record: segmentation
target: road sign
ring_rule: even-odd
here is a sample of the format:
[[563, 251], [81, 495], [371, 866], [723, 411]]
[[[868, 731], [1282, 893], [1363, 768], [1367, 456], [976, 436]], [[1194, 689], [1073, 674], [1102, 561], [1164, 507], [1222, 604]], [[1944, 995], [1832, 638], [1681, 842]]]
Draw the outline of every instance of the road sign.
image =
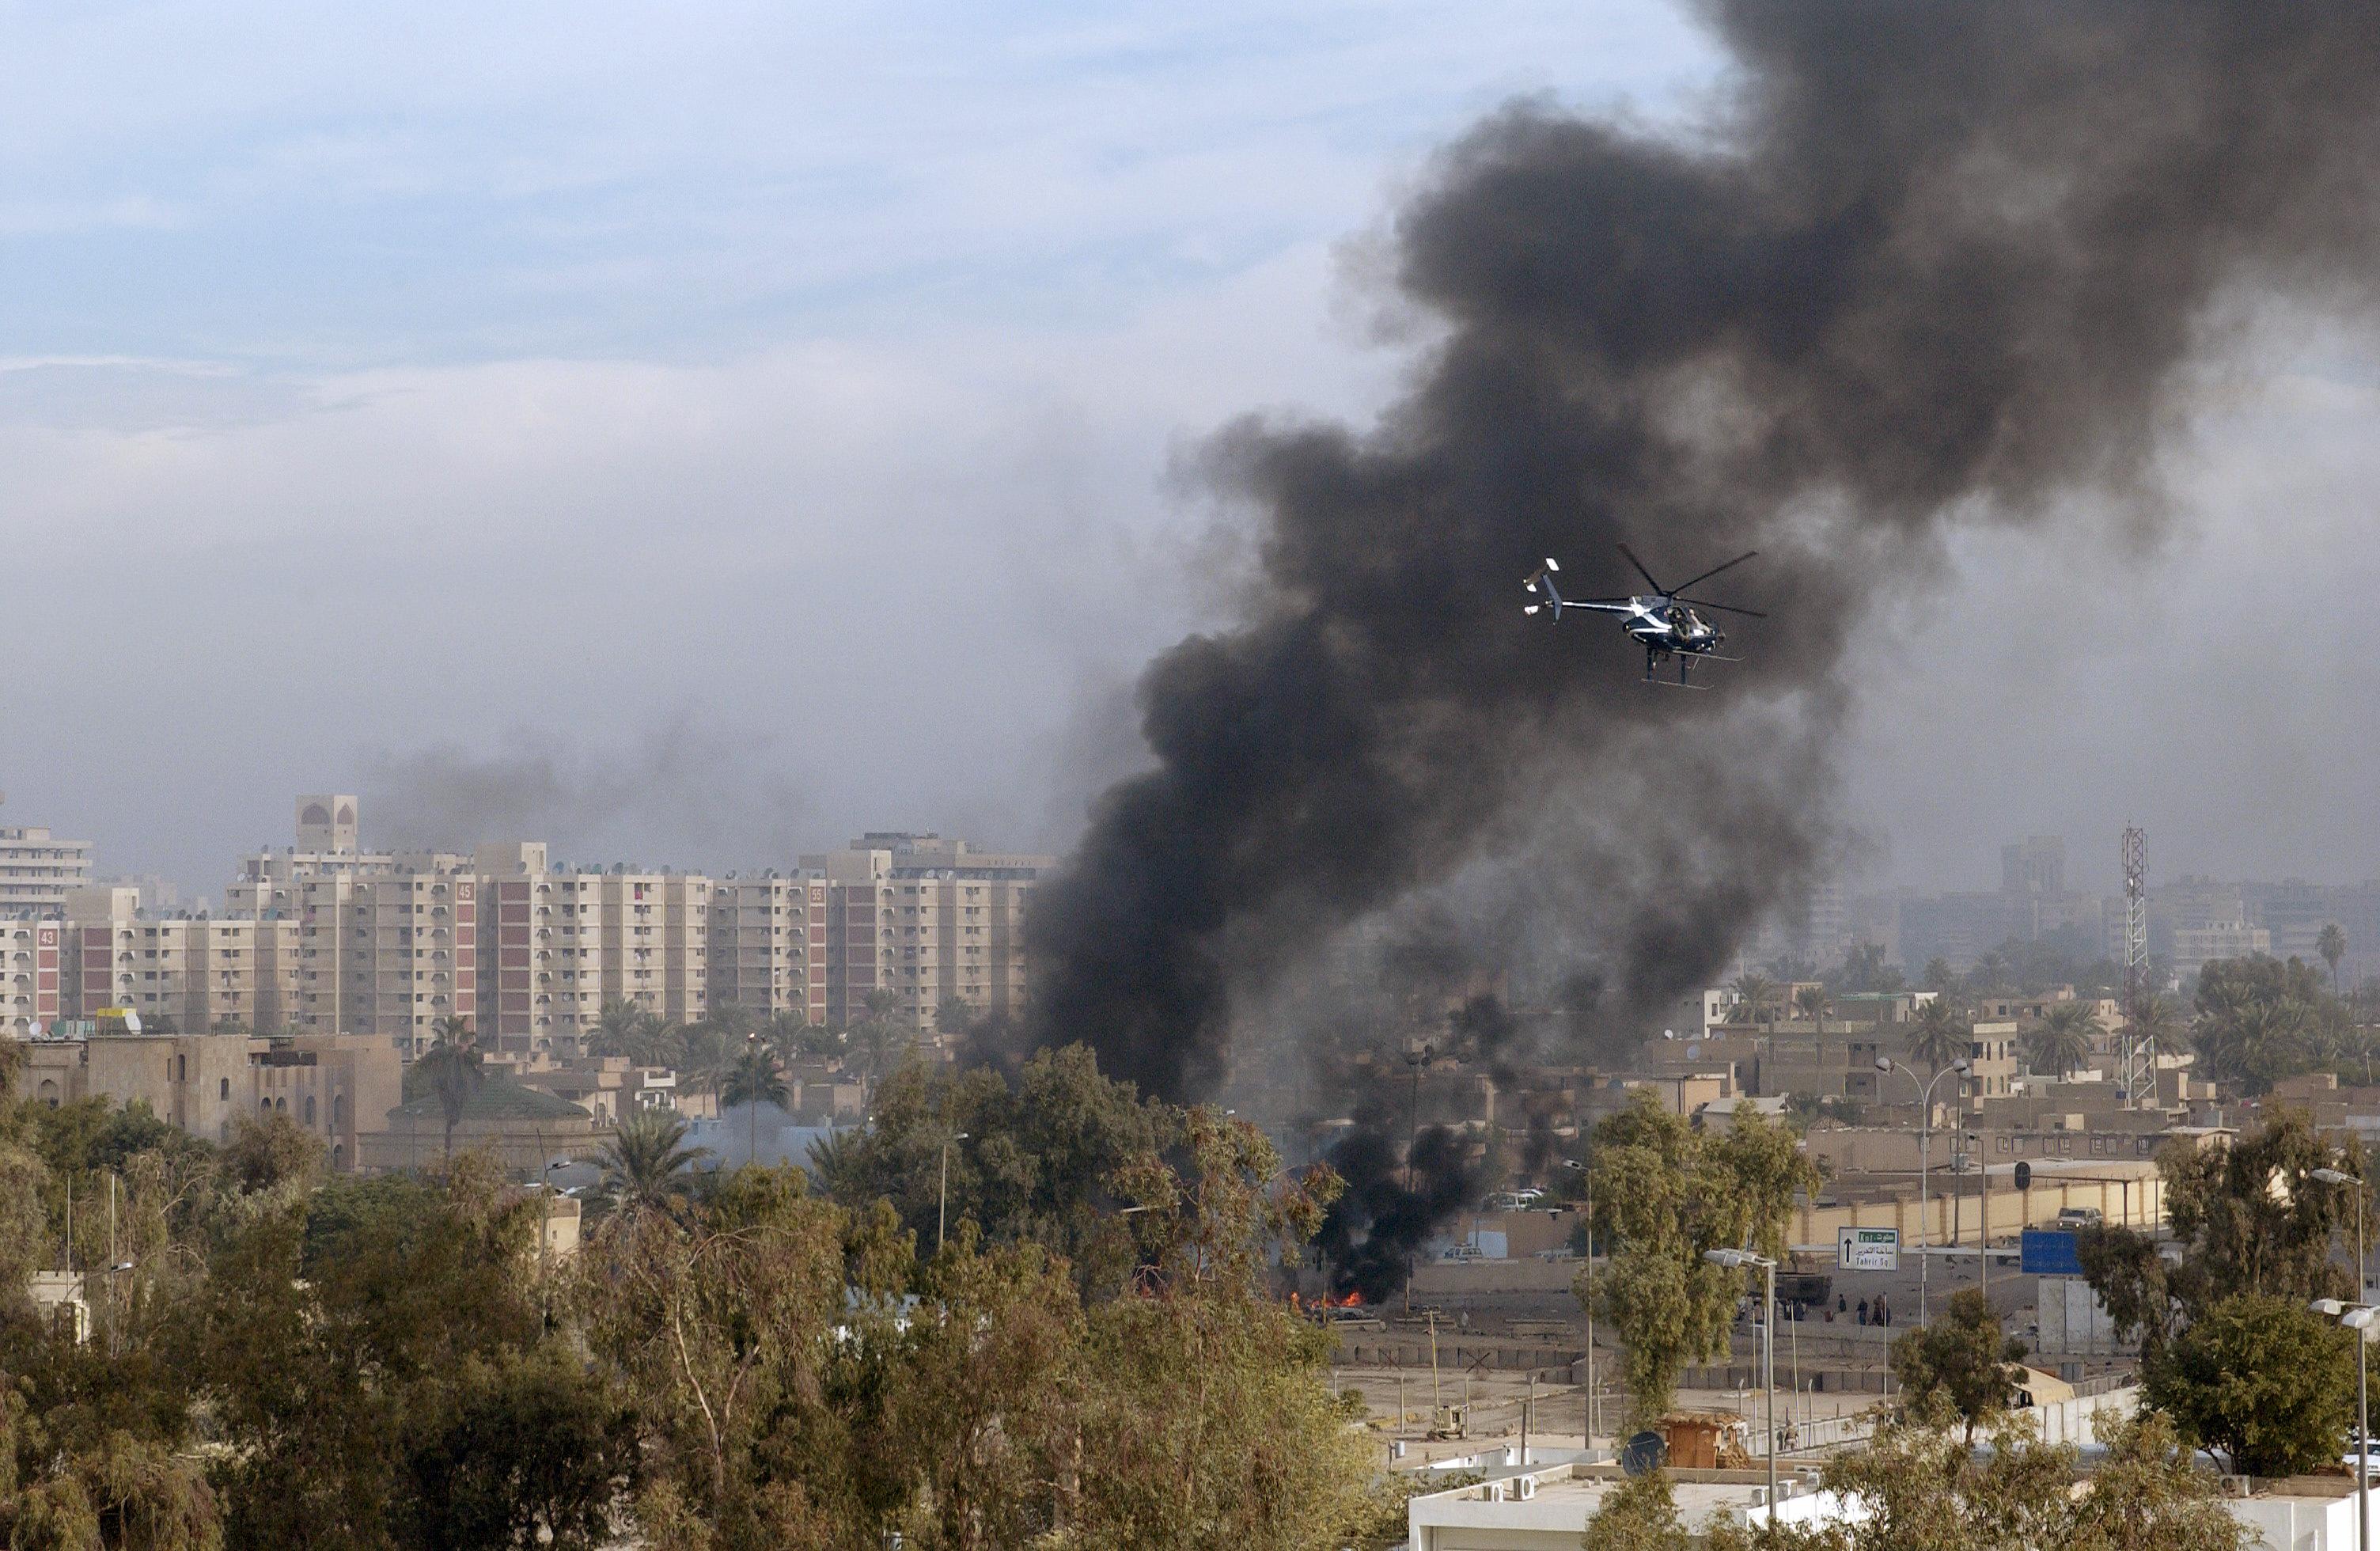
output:
[[2022, 1231], [2021, 1242], [2021, 1273], [2027, 1275], [2050, 1275], [2081, 1276], [2082, 1272], [2079, 1258], [2079, 1236], [2073, 1232], [2029, 1229]]
[[1897, 1271], [1900, 1248], [1900, 1230], [1896, 1228], [1843, 1227], [1838, 1230], [1838, 1269], [1864, 1271]]
[[2014, 1169], [2014, 1179], [2016, 1186], [2021, 1192], [2028, 1191], [2032, 1182], [2033, 1171], [2030, 1163], [2022, 1160], [2016, 1163]]

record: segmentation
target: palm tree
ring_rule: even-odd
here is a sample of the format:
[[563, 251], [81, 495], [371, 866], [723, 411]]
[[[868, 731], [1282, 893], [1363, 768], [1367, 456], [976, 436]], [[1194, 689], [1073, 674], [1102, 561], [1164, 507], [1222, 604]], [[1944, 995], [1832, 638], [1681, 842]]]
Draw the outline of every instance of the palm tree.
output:
[[1816, 1034], [1824, 1036], [1823, 1026], [1828, 999], [1824, 987], [1815, 984], [1803, 986], [1794, 994], [1794, 1003], [1797, 1010], [1815, 1023]]
[[665, 1109], [640, 1109], [620, 1122], [611, 1141], [600, 1152], [603, 1191], [617, 1210], [627, 1213], [671, 1205], [683, 1194], [686, 1171], [710, 1154], [709, 1148], [682, 1146], [688, 1126], [684, 1119]]
[[2271, 1076], [2293, 1064], [2302, 1044], [2306, 1010], [2297, 1001], [2247, 1001], [2217, 1010], [2202, 1023], [2198, 1040], [2209, 1075], [2240, 1082], [2252, 1092], [2269, 1088]]
[[2170, 997], [2152, 992], [2132, 1011], [2130, 1019], [2130, 1028], [2134, 1038], [2152, 1043], [2156, 1048], [2179, 1054], [2190, 1048], [2188, 1031], [2178, 1006]]
[[861, 1181], [862, 1160], [857, 1130], [846, 1129], [830, 1131], [811, 1143], [808, 1152], [809, 1165], [826, 1194], [833, 1199], [851, 1200], [854, 1185]]
[[602, 1056], [625, 1056], [644, 1065], [643, 1057], [649, 1053], [650, 1013], [638, 1003], [625, 1000], [615, 1000], [604, 1002], [588, 1042], [591, 1052]]
[[863, 1084], [863, 1096], [901, 1063], [917, 1031], [899, 1016], [897, 996], [890, 990], [870, 991], [866, 1001], [868, 1015], [847, 1031], [846, 1047], [849, 1060], [857, 1065]]
[[1908, 1050], [1912, 1059], [1925, 1063], [1931, 1072], [1938, 1072], [1969, 1054], [1973, 1036], [1960, 1010], [1939, 995], [1920, 1008], [1912, 1026]]
[[754, 1162], [757, 1153], [757, 1118], [759, 1107], [765, 1102], [783, 1109], [788, 1096], [786, 1078], [774, 1052], [755, 1039], [748, 1041], [747, 1049], [729, 1068], [719, 1090], [723, 1106], [747, 1105], [747, 1163]]
[[1947, 958], [1937, 955], [1927, 961], [1922, 973], [1922, 981], [1925, 988], [1938, 992], [1946, 992], [1951, 988], [1957, 977]]
[[1977, 989], [1987, 992], [1996, 992], [2003, 989], [2008, 975], [2009, 963], [2005, 955], [1995, 949], [1983, 954], [1976, 963], [1970, 978]]
[[2330, 922], [2322, 927], [2317, 938], [2317, 951], [2329, 966], [2333, 978], [2334, 998], [2339, 994], [2339, 965], [2347, 952], [2348, 943], [2343, 930], [2337, 922]]
[[2091, 1055], [2091, 1037], [2097, 1025], [2089, 1006], [2078, 1001], [2068, 1001], [2051, 1007], [2042, 1022], [2025, 1035], [2023, 1044], [2029, 1066], [2037, 1072], [2048, 1072], [2063, 1079], [2082, 1065]]
[[[1770, 977], [1756, 971], [1749, 971], [1738, 976], [1733, 987], [1750, 1018], [1755, 1023], [1765, 1025], [1767, 1040], [1767, 1060], [1771, 1067], [1774, 1063], [1775, 1016], [1781, 1001], [1779, 986]], [[1761, 1087], [1764, 1093], [1767, 1092], [1772, 1079], [1770, 1072], [1763, 1072]]]
[[468, 1101], [484, 1081], [483, 1060], [470, 1020], [460, 1015], [440, 1018], [433, 1026], [435, 1043], [418, 1060], [439, 1102], [444, 1124], [444, 1152], [451, 1161], [454, 1133]]
[[809, 1026], [804, 1014], [790, 1011], [780, 1011], [771, 1014], [758, 1031], [759, 1038], [774, 1051], [782, 1063], [789, 1064], [803, 1053], [805, 1036]]
[[691, 1091], [715, 1094], [739, 1055], [735, 1045], [715, 1025], [705, 1024], [671, 1030], [669, 1062], [680, 1072]]

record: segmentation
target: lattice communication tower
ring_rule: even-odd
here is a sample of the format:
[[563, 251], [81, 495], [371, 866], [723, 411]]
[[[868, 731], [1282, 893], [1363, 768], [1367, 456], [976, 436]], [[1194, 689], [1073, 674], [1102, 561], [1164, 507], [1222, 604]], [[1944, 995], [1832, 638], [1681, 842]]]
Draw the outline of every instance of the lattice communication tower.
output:
[[2136, 1105], [2154, 1103], [2155, 1091], [2154, 1039], [2142, 1034], [2143, 1011], [2150, 995], [2146, 901], [2145, 839], [2143, 830], [2133, 825], [2123, 830], [2121, 845], [2124, 874], [2125, 942], [2124, 1031], [2119, 1082], [2126, 1099]]

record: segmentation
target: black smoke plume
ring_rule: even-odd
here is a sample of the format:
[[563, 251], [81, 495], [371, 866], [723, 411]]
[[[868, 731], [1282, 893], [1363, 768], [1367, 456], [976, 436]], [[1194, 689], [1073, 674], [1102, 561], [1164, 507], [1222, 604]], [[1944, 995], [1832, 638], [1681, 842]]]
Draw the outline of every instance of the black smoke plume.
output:
[[[1552, 807], [1580, 818], [1584, 846], [1549, 851], [1545, 864], [1611, 869], [1554, 882], [1601, 895], [1613, 992], [1645, 1007], [1701, 979], [1813, 865], [1827, 837], [1830, 723], [1843, 699], [1845, 635], [1869, 600], [1925, 581], [1951, 524], [2034, 521], [2073, 504], [2154, 525], [2153, 454], [2176, 418], [2179, 369], [2220, 348], [2240, 300], [2279, 290], [2358, 313], [2372, 300], [2380, 16], [2369, 4], [1912, 4], [1902, 0], [1726, 0], [1705, 10], [1737, 64], [1722, 117], [1695, 137], [1663, 139], [1528, 105], [1500, 113], [1452, 147], [1394, 224], [1398, 302], [1439, 331], [1407, 395], [1371, 430], [1247, 421], [1216, 439], [1212, 474], [1259, 514], [1261, 575], [1239, 627], [1183, 641], [1148, 668], [1139, 698], [1155, 768], [1107, 791], [1070, 866], [1038, 901], [1038, 1037], [1090, 1039], [1109, 1071], [1175, 1097], [1208, 1091], [1225, 1071], [1230, 1003], [1355, 920], [1493, 854], [1527, 860]], [[1522, 618], [1518, 579], [1551, 553], [1581, 594], [1633, 591], [1614, 548], [1622, 539], [1671, 576], [1758, 548], [1723, 596], [1772, 615], [1736, 633], [1750, 660], [1707, 695], [1645, 689], [1607, 625]], [[1743, 714], [1784, 721], [1788, 762], [1811, 773], [1801, 799], [1769, 786], [1761, 748], [1715, 743]], [[1664, 865], [1628, 860], [1640, 833]]]

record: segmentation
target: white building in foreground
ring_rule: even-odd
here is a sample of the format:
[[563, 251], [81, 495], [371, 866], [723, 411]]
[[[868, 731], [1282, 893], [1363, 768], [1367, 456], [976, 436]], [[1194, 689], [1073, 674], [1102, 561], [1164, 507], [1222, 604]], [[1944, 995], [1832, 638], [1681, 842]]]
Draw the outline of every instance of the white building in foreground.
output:
[[[1562, 1463], [1495, 1475], [1486, 1482], [1413, 1497], [1409, 1503], [1409, 1551], [1575, 1551], [1589, 1521], [1625, 1478], [1613, 1466]], [[1670, 1472], [1677, 1511], [1690, 1531], [1699, 1534], [1716, 1516], [1742, 1525], [1766, 1523], [1766, 1475], [1761, 1472], [1679, 1470]], [[1780, 1481], [1777, 1518], [1781, 1524], [1815, 1526], [1859, 1519], [1859, 1505], [1817, 1490], [1809, 1478], [1786, 1473]]]

